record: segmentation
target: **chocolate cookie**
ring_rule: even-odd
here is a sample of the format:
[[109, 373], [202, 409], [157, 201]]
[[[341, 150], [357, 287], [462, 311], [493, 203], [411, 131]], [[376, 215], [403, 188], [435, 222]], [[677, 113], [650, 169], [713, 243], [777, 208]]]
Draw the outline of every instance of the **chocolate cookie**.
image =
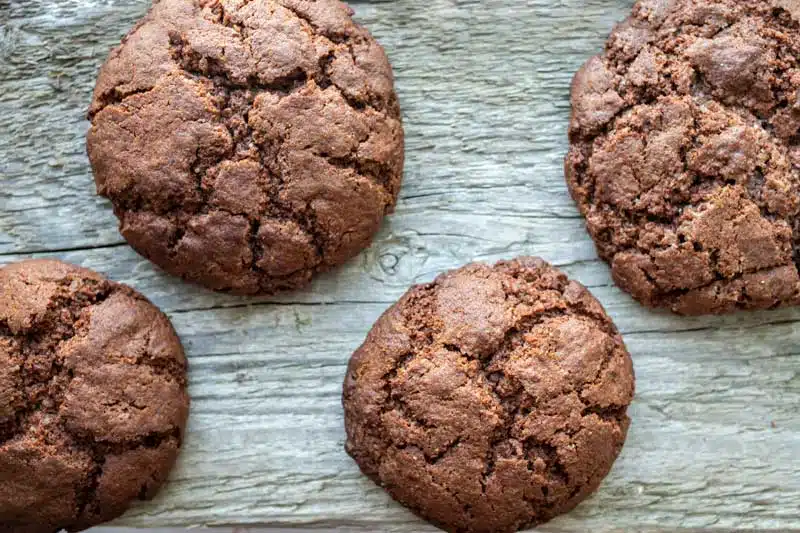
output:
[[796, 265], [800, 255], [800, 61], [800, 3], [788, 0], [641, 0], [634, 6], [632, 15], [613, 30], [603, 55], [591, 58], [575, 76], [572, 86], [571, 148], [565, 162], [568, 185], [583, 214], [601, 257], [610, 263], [617, 284], [647, 306], [668, 307], [681, 314], [723, 313], [737, 309], [769, 308], [800, 303], [800, 279]]
[[624, 442], [629, 423], [626, 411], [634, 392], [634, 371], [621, 337], [598, 301], [581, 285], [538, 258], [523, 258], [494, 265], [472, 264], [438, 277], [434, 282], [413, 287], [379, 319], [351, 360], [345, 380], [343, 399], [347, 437], [346, 449], [366, 475], [415, 512], [446, 530], [462, 532], [505, 532], [544, 522], [571, 509], [596, 489], [609, 471]]
[[168, 319], [141, 295], [126, 286], [111, 282], [92, 271], [52, 260], [18, 262], [0, 269], [0, 533], [51, 533], [62, 530], [79, 531], [120, 516], [134, 500], [151, 498], [163, 483], [178, 454], [190, 405], [186, 390], [186, 362], [181, 345]]
[[337, 0], [157, 0], [145, 18], [130, 32], [101, 69], [89, 114], [88, 151], [99, 193], [110, 199], [120, 220], [120, 232], [136, 250], [167, 271], [217, 290], [245, 294], [268, 293], [306, 285], [314, 273], [344, 262], [368, 246], [386, 214], [393, 210], [401, 183], [403, 163], [403, 131], [392, 71], [383, 49], [365, 29], [351, 21], [352, 10]]

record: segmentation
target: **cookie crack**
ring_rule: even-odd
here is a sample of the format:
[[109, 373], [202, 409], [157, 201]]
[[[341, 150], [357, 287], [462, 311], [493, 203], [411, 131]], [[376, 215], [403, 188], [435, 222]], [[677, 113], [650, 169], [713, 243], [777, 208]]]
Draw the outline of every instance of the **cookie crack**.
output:
[[97, 97], [99, 102], [99, 106], [94, 106], [87, 111], [86, 120], [93, 121], [95, 117], [109, 106], [116, 106], [122, 104], [128, 99], [134, 96], [146, 94], [154, 90], [156, 87], [141, 88], [125, 90], [120, 89], [120, 86], [116, 86], [111, 89], [101, 94]]
[[594, 415], [607, 422], [619, 425], [624, 421], [627, 416], [627, 406], [611, 405], [603, 407], [596, 405], [591, 406], [587, 406], [582, 410], [581, 415], [584, 417]]
[[[564, 295], [570, 282], [563, 274], [555, 289], [559, 292], [564, 308], [552, 308], [536, 314], [531, 317], [524, 317], [518, 320], [506, 334], [506, 336], [515, 329], [519, 332], [522, 328], [529, 329], [545, 321], [562, 316], [576, 316], [588, 319], [595, 325], [611, 337], [618, 335], [618, 330], [607, 316], [593, 312], [587, 308], [583, 301], [571, 302], [567, 301]], [[534, 293], [539, 288], [536, 281], [529, 281], [520, 276], [520, 272], [513, 271], [508, 273], [515, 281], [531, 285]], [[507, 347], [507, 340], [505, 336], [502, 347]], [[525, 321], [532, 318], [533, 322], [529, 324]]]
[[392, 381], [397, 377], [398, 373], [410, 360], [414, 358], [414, 354], [409, 352], [395, 359], [391, 368], [381, 376], [382, 383], [383, 381], [382, 389], [385, 399], [384, 404], [381, 409], [381, 415], [391, 411], [394, 407], [392, 403], [394, 401], [392, 387]]
[[[361, 99], [349, 93], [346, 87], [344, 87], [334, 82], [329, 70], [331, 65], [331, 56], [336, 52], [332, 51], [320, 61], [322, 75], [316, 83], [322, 88], [333, 87], [350, 108], [358, 112], [363, 112], [368, 109], [387, 117], [392, 116], [388, 113], [387, 106], [380, 101], [380, 99], [372, 98]], [[354, 55], [351, 48], [351, 55]], [[353, 61], [355, 62], [355, 55]]]
[[[459, 436], [452, 442], [446, 445], [443, 451], [430, 458], [418, 446], [412, 445], [398, 445], [390, 442], [389, 447], [393, 446], [399, 450], [414, 450], [421, 456], [425, 463], [425, 469], [429, 477], [429, 481], [433, 486], [437, 487], [450, 496], [463, 510], [469, 522], [473, 522], [475, 518], [472, 512], [472, 505], [458, 494], [459, 493], [446, 484], [438, 482], [434, 475], [430, 470], [431, 467], [436, 465], [442, 458], [446, 456], [459, 446], [464, 439], [463, 437]], [[404, 501], [404, 503], [417, 514], [426, 518], [435, 524], [439, 524], [423, 510], [421, 506], [417, 505], [410, 501]], [[387, 488], [391, 494], [392, 488], [387, 486]], [[443, 528], [447, 528], [446, 524], [441, 524]], [[382, 479], [379, 484], [383, 485]]]
[[798, 217], [792, 221], [793, 237], [792, 248], [793, 250], [792, 259], [796, 269], [800, 272], [800, 217]]
[[285, 180], [281, 166], [280, 157], [285, 140], [278, 137], [269, 149], [256, 142], [262, 167], [268, 169], [277, 182], [273, 187], [269, 187], [267, 191], [272, 209], [276, 211], [280, 218], [293, 221], [305, 231], [311, 238], [315, 254], [314, 263], [307, 266], [308, 270], [321, 271], [327, 267], [323, 264], [327, 243], [327, 239], [324, 234], [319, 228], [313, 207], [307, 202], [304, 209], [290, 208], [281, 200], [280, 195], [285, 186]]
[[262, 222], [260, 218], [250, 220], [250, 225], [248, 243], [251, 253], [250, 270], [258, 273], [262, 277], [266, 277], [267, 273], [259, 266], [259, 262], [263, 260], [264, 249], [258, 238]]
[[[698, 286], [690, 288], [684, 288], [667, 291], [662, 292], [664, 299], [673, 299], [694, 291], [702, 290], [720, 282], [724, 282], [728, 284], [739, 280], [746, 276], [771, 271], [784, 266], [795, 266], [795, 263], [790, 261], [789, 263], [781, 263], [766, 267], [748, 270], [744, 270], [732, 276], [725, 277], [720, 279], [715, 279]], [[738, 306], [743, 302], [737, 302], [737, 308], [742, 308]], [[655, 283], [654, 279], [652, 282]]]
[[618, 336], [613, 336], [612, 339], [614, 346], [610, 349], [601, 362], [595, 375], [591, 381], [586, 381], [577, 387], [576, 391], [579, 401], [585, 405], [587, 400], [584, 397], [584, 391], [587, 386], [596, 385], [600, 382], [611, 361], [615, 356], [620, 347], [621, 341]]
[[[766, 272], [784, 266], [793, 266], [800, 271], [800, 245], [793, 244], [793, 252], [791, 261], [776, 262], [766, 266], [742, 270], [733, 275], [726, 275], [722, 273], [719, 264], [719, 249], [712, 249], [708, 252], [714, 279], [694, 286], [675, 289], [664, 288], [660, 282], [646, 269], [639, 268], [640, 272], [657, 291], [654, 301], [663, 303], [690, 292], [700, 290], [720, 282], [730, 283], [738, 280], [745, 276], [762, 272]], [[599, 250], [602, 258], [611, 263], [617, 255], [628, 252], [646, 255], [654, 262], [656, 252], [673, 248], [675, 244], [654, 245], [645, 250], [639, 247], [635, 242], [624, 244], [610, 244], [595, 234], [595, 239], [613, 247], [612, 252]], [[648, 215], [644, 218], [641, 214], [633, 212], [623, 207], [617, 207], [616, 211], [626, 216], [626, 223], [631, 225], [635, 229], [637, 237], [631, 241], [638, 241], [638, 227], [642, 225], [644, 220], [650, 223], [655, 223], [655, 217]], [[800, 217], [794, 223], [792, 239], [796, 242], [800, 242]], [[664, 227], [676, 232], [678, 228], [677, 219], [660, 223]], [[693, 244], [696, 251], [703, 251], [703, 246], [697, 242], [684, 240], [684, 235], [678, 234], [681, 244], [688, 242]], [[691, 203], [680, 203], [679, 210], [689, 206]], [[762, 217], [767, 218], [763, 211]]]
[[339, 43], [346, 39], [348, 35], [340, 35], [329, 32], [315, 24], [310, 17], [285, 1], [279, 1], [278, 3], [284, 8], [294, 14], [299, 19], [305, 23], [314, 34], [323, 36], [335, 43]]
[[[314, 79], [318, 87], [324, 89], [333, 86], [348, 105], [356, 111], [362, 111], [368, 107], [382, 113], [384, 108], [380, 101], [362, 100], [349, 94], [347, 90], [333, 81], [329, 70], [337, 50], [346, 49], [356, 65], [357, 59], [350, 37], [338, 40], [314, 28], [315, 37], [321, 36], [339, 47], [330, 49], [328, 53], [320, 57], [318, 62], [319, 72], [314, 76], [299, 66], [287, 74], [269, 82], [260, 79], [257, 73], [251, 73], [245, 82], [237, 82], [231, 79], [223, 66], [214, 58], [203, 55], [193, 50], [183, 35], [176, 31], [170, 32], [170, 45], [173, 51], [173, 58], [183, 71], [193, 76], [199, 76], [211, 82], [218, 87], [247, 89], [259, 92], [268, 92], [284, 97], [298, 89], [308, 85], [309, 80]], [[231, 18], [221, 3], [213, 8], [218, 10], [219, 23], [234, 30], [250, 50], [250, 58], [254, 56], [250, 42], [247, 37], [247, 25], [231, 22]], [[296, 10], [289, 9], [297, 16]]]
[[[80, 487], [76, 496], [77, 503], [76, 508], [76, 519], [79, 521], [83, 519], [88, 512], [96, 512], [96, 497], [102, 475], [105, 462], [105, 457], [97, 453], [94, 449], [90, 449], [89, 452], [93, 462], [93, 466], [85, 483]], [[91, 510], [90, 506], [94, 507]]]
[[94, 466], [85, 483], [78, 492], [78, 507], [77, 517], [78, 521], [85, 520], [87, 513], [94, 514], [99, 513], [97, 497], [104, 465], [109, 456], [120, 456], [126, 453], [140, 449], [157, 449], [164, 443], [174, 440], [179, 447], [181, 443], [181, 433], [180, 428], [174, 426], [167, 430], [161, 431], [155, 431], [129, 439], [117, 442], [98, 441], [94, 436], [72, 430], [64, 424], [63, 418], [60, 422], [63, 431], [70, 436], [72, 446], [82, 450], [91, 456]]
[[229, 92], [233, 90], [249, 90], [254, 92], [254, 98], [257, 93], [271, 93], [283, 97], [298, 89], [307, 85], [309, 78], [308, 73], [299, 66], [286, 74], [270, 81], [266, 81], [260, 78], [257, 72], [251, 72], [242, 82], [232, 79], [224, 66], [215, 58], [197, 52], [180, 32], [174, 30], [169, 33], [170, 47], [173, 60], [178, 68], [191, 79], [207, 83], [213, 86], [216, 90]]
[[208, 167], [204, 168], [201, 165], [200, 147], [198, 146], [195, 151], [195, 158], [193, 163], [190, 167], [190, 171], [194, 179], [196, 191], [200, 203], [198, 211], [200, 211], [209, 205], [209, 195], [203, 186], [203, 180], [207, 174], [208, 168], [218, 165], [223, 159], [221, 156], [218, 161]]
[[434, 476], [431, 473], [429, 469], [431, 465], [430, 463], [426, 464], [426, 469], [430, 479], [429, 480], [431, 484], [438, 487], [449, 495], [457, 504], [461, 506], [469, 522], [473, 522], [475, 518], [472, 510], [472, 506], [469, 502], [465, 501], [463, 497], [458, 494], [459, 493], [446, 484], [438, 482]]
[[400, 357], [395, 360], [391, 369], [382, 376], [383, 386], [382, 390], [385, 396], [385, 402], [381, 409], [381, 415], [385, 414], [397, 408], [397, 399], [394, 394], [392, 386], [392, 382], [397, 376], [401, 369], [404, 368], [407, 363], [414, 358], [414, 354], [410, 352]]
[[492, 438], [489, 443], [484, 458], [484, 465], [479, 480], [481, 487], [481, 492], [485, 497], [487, 490], [489, 481], [495, 470], [495, 458], [497, 454], [497, 447], [501, 444], [508, 441], [510, 438], [509, 434], [510, 428], [501, 426], [498, 430], [501, 436]]
[[[527, 447], [526, 441], [534, 438], [520, 439], [515, 430], [518, 418], [532, 416], [536, 410], [539, 402], [518, 383], [513, 388], [517, 390], [509, 394], [503, 394], [498, 391], [498, 385], [501, 380], [516, 381], [501, 370], [496, 370], [487, 376], [487, 367], [491, 365], [491, 362], [481, 367], [480, 373], [484, 379], [480, 380], [483, 388], [491, 394], [504, 413], [503, 422], [495, 429], [496, 433], [490, 441], [484, 459], [484, 466], [479, 479], [483, 494], [485, 494], [488, 482], [494, 471], [495, 465], [495, 456], [499, 445], [515, 440], [520, 440]], [[547, 466], [548, 471], [554, 479], [562, 479], [567, 487], [569, 484], [569, 478], [564, 476], [565, 472], [562, 465], [548, 461]], [[538, 317], [540, 323], [545, 322], [550, 317]], [[548, 449], [556, 450], [553, 446], [545, 443]], [[504, 348], [500, 348], [497, 352], [508, 352]], [[489, 380], [490, 375], [495, 376], [497, 380]], [[459, 350], [463, 357], [468, 357]], [[454, 346], [450, 350], [458, 350]], [[542, 445], [539, 441], [535, 443]]]
[[156, 449], [165, 443], [174, 440], [179, 447], [182, 442], [181, 429], [177, 426], [172, 426], [164, 430], [153, 431], [130, 438], [117, 441], [109, 441], [97, 440], [95, 436], [87, 432], [69, 428], [62, 422], [62, 428], [72, 439], [75, 445], [94, 452], [104, 457], [112, 455], [119, 455], [140, 449]]
[[[235, 31], [245, 40], [246, 34], [245, 30], [246, 26], [245, 24], [233, 21], [231, 16], [227, 11], [224, 4], [221, 1], [217, 0], [211, 3], [215, 5], [210, 6], [212, 11], [218, 16], [218, 23]], [[237, 8], [240, 9], [250, 4], [253, 0], [243, 0], [243, 3]]]
[[310, 203], [306, 203], [303, 209], [299, 209], [288, 212], [292, 213], [292, 218], [311, 236], [312, 242], [315, 249], [316, 259], [317, 263], [313, 266], [318, 270], [323, 270], [328, 267], [324, 262], [325, 253], [328, 246], [328, 240], [323, 231], [321, 231], [317, 219], [316, 212]]
[[544, 323], [550, 320], [563, 317], [570, 314], [561, 309], [554, 309], [526, 317], [521, 318], [506, 331], [500, 344], [497, 350], [493, 351], [489, 357], [481, 359], [482, 367], [481, 371], [484, 373], [484, 377], [488, 377], [487, 370], [495, 363], [498, 356], [510, 354], [513, 350], [513, 343], [521, 340], [524, 344], [523, 336], [535, 327]]
[[571, 481], [569, 473], [562, 463], [558, 455], [558, 448], [547, 442], [538, 438], [529, 436], [522, 441], [524, 453], [528, 463], [528, 468], [530, 472], [535, 473], [534, 458], [539, 458], [545, 463], [548, 473], [552, 479], [566, 487], [570, 487]]
[[355, 40], [359, 40], [361, 36], [357, 33], [349, 32], [338, 34], [327, 31], [314, 23], [311, 18], [294, 7], [284, 2], [280, 2], [280, 5], [291, 12], [307, 25], [314, 35], [316, 40], [321, 37], [332, 44], [328, 53], [320, 58], [319, 65], [320, 74], [317, 78], [317, 84], [323, 89], [332, 86], [336, 89], [346, 103], [356, 111], [362, 111], [369, 107], [379, 113], [385, 113], [386, 108], [381, 100], [374, 98], [360, 99], [350, 94], [347, 89], [334, 82], [329, 70], [336, 53], [342, 51], [349, 54], [354, 65], [358, 67], [358, 56], [353, 48]]
[[433, 430], [437, 429], [437, 426], [431, 423], [423, 417], [415, 414], [407, 402], [393, 393], [392, 396], [393, 408], [389, 411], [394, 411], [401, 415], [406, 420], [418, 427], [428, 430]]
[[[80, 290], [89, 291], [80, 298], [67, 294], [56, 295], [49, 301], [44, 317], [37, 317], [30, 330], [15, 335], [10, 329], [2, 332], [19, 342], [22, 359], [20, 365], [20, 376], [21, 392], [28, 402], [15, 412], [15, 421], [4, 431], [0, 442], [8, 441], [29, 430], [31, 422], [31, 415], [36, 412], [58, 413], [74, 374], [57, 355], [61, 346], [77, 336], [89, 326], [82, 316], [86, 310], [101, 304], [119, 289], [118, 285], [105, 281], [83, 280]], [[38, 356], [50, 363], [46, 376], [31, 370], [31, 358]], [[76, 290], [68, 277], [54, 282], [64, 290]], [[48, 320], [49, 324], [42, 324], [41, 320]]]
[[[403, 312], [404, 325], [407, 332], [408, 332], [415, 352], [421, 352], [433, 345], [437, 331], [437, 324], [431, 324], [414, 316], [409, 316]], [[407, 303], [406, 309], [421, 308], [420, 316], [424, 311], [428, 311], [427, 316], [432, 316], [435, 312], [434, 298], [438, 289], [436, 281], [426, 284], [417, 286], [413, 295]]]
[[[328, 163], [337, 168], [353, 171], [357, 175], [366, 177], [379, 186], [387, 193], [392, 196], [395, 192], [391, 186], [391, 171], [389, 163], [381, 163], [376, 161], [359, 159], [355, 154], [350, 154], [340, 157], [334, 157], [324, 153], [319, 156], [324, 158]], [[384, 214], [387, 214], [392, 210], [391, 201], [385, 201]]]
[[187, 384], [186, 371], [186, 366], [173, 357], [165, 360], [154, 358], [152, 353], [149, 351], [151, 340], [155, 332], [150, 328], [145, 334], [144, 344], [146, 348], [143, 354], [136, 359], [135, 365], [142, 365], [147, 366], [154, 374], [166, 377], [177, 383], [183, 387]]
[[446, 444], [433, 455], [429, 457], [426, 456], [426, 459], [429, 465], [434, 465], [454, 451], [465, 439], [464, 435], [459, 435], [447, 444]]
[[[520, 438], [515, 429], [519, 420], [536, 416], [540, 403], [535, 397], [525, 391], [524, 387], [502, 370], [495, 370], [487, 376], [488, 389], [504, 411], [504, 422], [498, 429], [499, 433], [492, 440], [488, 449], [481, 478], [481, 484], [485, 493], [486, 484], [494, 469], [494, 457], [498, 446], [513, 440], [523, 441], [530, 471], [534, 472], [530, 455], [532, 449], [544, 450], [544, 458], [548, 474], [551, 478], [561, 482], [566, 486], [570, 486], [570, 477], [555, 453], [556, 449], [553, 445], [533, 437]], [[582, 417], [593, 413], [607, 420], [615, 420], [618, 424], [624, 419], [627, 407], [614, 405], [605, 407], [587, 405], [583, 397], [583, 390], [589, 383], [596, 384], [614, 356], [615, 349], [611, 349], [603, 359], [593, 380], [576, 387], [575, 392], [579, 400], [584, 406]], [[503, 380], [507, 381], [514, 392], [504, 394], [497, 389]], [[618, 334], [612, 324], [613, 331], [612, 338], [617, 346]], [[498, 352], [508, 353], [509, 346], [505, 345]], [[545, 322], [550, 317], [543, 317], [537, 323]], [[519, 335], [521, 331], [512, 331], [512, 335]], [[593, 322], [597, 322], [596, 318], [589, 315]], [[556, 401], [555, 397], [548, 401]]]
[[[0, 444], [1, 444], [12, 438], [19, 423], [19, 417], [20, 407], [14, 404], [10, 405], [11, 411], [6, 417], [5, 421], [0, 422]], [[0, 319], [0, 338], [5, 338], [13, 340], [14, 336], [9, 326], [7, 319]], [[20, 368], [24, 367], [24, 363], [20, 364]]]

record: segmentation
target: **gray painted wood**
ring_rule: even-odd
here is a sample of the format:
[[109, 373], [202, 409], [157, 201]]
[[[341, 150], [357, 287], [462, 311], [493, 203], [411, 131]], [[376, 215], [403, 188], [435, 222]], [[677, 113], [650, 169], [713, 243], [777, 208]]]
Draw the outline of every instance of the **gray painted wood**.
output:
[[598, 494], [545, 531], [633, 531], [640, 527], [800, 528], [800, 309], [689, 320], [645, 310], [612, 286], [607, 268], [598, 259], [564, 185], [561, 166], [569, 107], [567, 98], [570, 76], [585, 58], [599, 50], [608, 31], [630, 8], [632, 0], [402, 0], [354, 4], [358, 17], [384, 43], [395, 65], [407, 132], [407, 171], [400, 205], [370, 249], [343, 268], [320, 278], [309, 290], [273, 298], [246, 299], [214, 294], [161, 274], [122, 243], [108, 203], [96, 197], [84, 149], [85, 116], [96, 71], [109, 49], [147, 8], [146, 0], [0, 0], [0, 264], [26, 257], [54, 256], [93, 268], [140, 289], [170, 315], [190, 354], [193, 407], [184, 453], [169, 485], [154, 502], [138, 505], [117, 524], [136, 527], [261, 524], [407, 532], [431, 530], [362, 477], [344, 452], [340, 387], [347, 358], [380, 313], [410, 285], [471, 260], [491, 260], [523, 254], [540, 254], [592, 288], [619, 324], [635, 361], [638, 381], [632, 428], [623, 454]]

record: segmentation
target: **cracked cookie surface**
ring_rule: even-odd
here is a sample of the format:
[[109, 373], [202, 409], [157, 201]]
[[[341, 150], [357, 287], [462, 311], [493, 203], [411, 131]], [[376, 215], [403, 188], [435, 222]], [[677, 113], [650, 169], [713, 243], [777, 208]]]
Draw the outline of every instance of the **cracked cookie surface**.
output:
[[600, 256], [611, 264], [614, 281], [646, 306], [670, 308], [681, 314], [725, 313], [737, 309], [763, 309], [800, 303], [800, 279], [797, 266], [800, 256], [800, 64], [800, 6], [791, 0], [639, 0], [629, 18], [615, 27], [602, 54], [584, 63], [572, 83], [571, 146], [565, 165], [568, 186], [586, 219]]
[[368, 246], [386, 214], [393, 210], [400, 188], [403, 165], [403, 132], [391, 67], [382, 48], [366, 30], [352, 21], [350, 8], [336, 0], [159, 0], [115, 50], [101, 69], [89, 113], [87, 147], [99, 193], [112, 201], [124, 237], [137, 251], [168, 272], [217, 290], [245, 294], [268, 293], [305, 286], [315, 273], [343, 263]]
[[597, 300], [582, 286], [538, 258], [521, 258], [492, 266], [475, 263], [439, 276], [434, 282], [413, 287], [375, 323], [364, 344], [352, 356], [344, 384], [343, 400], [348, 451], [364, 473], [415, 512], [446, 530], [464, 532], [509, 532], [546, 521], [573, 508], [599, 486], [623, 446], [629, 423], [626, 411], [635, 390], [632, 364], [619, 333]]
[[186, 363], [182, 347], [168, 319], [139, 293], [82, 268], [49, 259], [19, 262], [0, 269], [0, 533], [52, 533], [59, 530], [80, 531], [122, 515], [133, 501], [153, 497], [168, 475], [181, 446], [189, 405], [186, 389]]

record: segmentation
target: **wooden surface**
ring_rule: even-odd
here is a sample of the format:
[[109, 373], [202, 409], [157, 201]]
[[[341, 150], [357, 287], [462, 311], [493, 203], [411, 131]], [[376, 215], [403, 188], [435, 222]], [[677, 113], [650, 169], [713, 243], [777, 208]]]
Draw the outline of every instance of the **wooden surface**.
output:
[[635, 526], [800, 529], [800, 309], [712, 318], [685, 319], [645, 310], [612, 286], [607, 267], [599, 261], [565, 186], [562, 173], [570, 77], [586, 57], [598, 51], [613, 23], [629, 11], [632, 0], [402, 0], [353, 4], [358, 16], [386, 46], [395, 67], [407, 134], [407, 169], [401, 203], [371, 248], [343, 268], [319, 279], [310, 290], [274, 298], [246, 299], [213, 294], [162, 274], [123, 243], [108, 203], [96, 196], [84, 148], [85, 116], [96, 71], [109, 49], [146, 10], [147, 0], [0, 0], [0, 264], [27, 257], [54, 256], [99, 270], [142, 291], [169, 314], [185, 344], [191, 363], [192, 416], [182, 459], [169, 484], [156, 501], [138, 506], [117, 523], [127, 526], [227, 525], [326, 526], [407, 532], [431, 530], [362, 477], [345, 453], [340, 391], [346, 361], [378, 315], [412, 283], [430, 280], [437, 272], [469, 262], [530, 254], [542, 255], [590, 287], [613, 315], [633, 356], [638, 380], [632, 427], [623, 454], [597, 495], [546, 529], [554, 531], [633, 531]]

